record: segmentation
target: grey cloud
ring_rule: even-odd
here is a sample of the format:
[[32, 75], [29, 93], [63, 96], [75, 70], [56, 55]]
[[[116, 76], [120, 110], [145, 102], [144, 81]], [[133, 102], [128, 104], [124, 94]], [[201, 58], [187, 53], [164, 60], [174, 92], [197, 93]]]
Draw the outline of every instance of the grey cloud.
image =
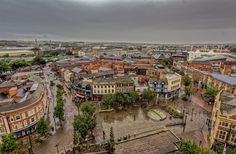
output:
[[232, 42], [236, 41], [236, 21], [235, 19], [236, 13], [235, 9], [236, 5], [236, 0], [149, 0], [145, 1], [137, 0], [126, 0], [109, 2], [85, 3], [84, 0], [8, 0], [0, 0], [0, 39], [14, 39], [14, 35], [1, 35], [1, 32], [4, 33], [22, 34], [22, 38], [28, 35], [43, 35], [47, 34], [52, 39], [88, 40], [97, 41], [101, 40], [108, 41], [156, 42], [184, 43], [201, 42], [205, 41], [210, 42]]

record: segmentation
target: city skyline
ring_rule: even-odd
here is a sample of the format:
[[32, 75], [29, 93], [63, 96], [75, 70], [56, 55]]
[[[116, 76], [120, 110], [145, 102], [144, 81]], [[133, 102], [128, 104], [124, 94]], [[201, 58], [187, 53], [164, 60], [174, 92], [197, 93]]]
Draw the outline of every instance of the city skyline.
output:
[[235, 0], [208, 0], [207, 2], [203, 0], [149, 0], [145, 1], [137, 0], [123, 0], [119, 1], [115, 0], [111, 2], [107, 0], [46, 0], [25, 0], [19, 1], [13, 0], [9, 1], [5, 0], [0, 0], [1, 4], [0, 9], [0, 39], [5, 40], [12, 40], [17, 39], [30, 40], [34, 39], [74, 41], [86, 41], [137, 42], [164, 43], [229, 43], [236, 42], [236, 22], [234, 18], [236, 14], [234, 7], [236, 4]]

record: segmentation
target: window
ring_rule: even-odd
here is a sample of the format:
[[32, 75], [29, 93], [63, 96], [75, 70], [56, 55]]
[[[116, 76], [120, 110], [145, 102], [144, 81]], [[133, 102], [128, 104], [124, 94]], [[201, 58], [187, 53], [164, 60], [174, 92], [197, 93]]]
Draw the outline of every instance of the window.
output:
[[33, 114], [33, 110], [30, 110], [27, 112], [28, 116], [34, 115]]
[[96, 90], [94, 90], [94, 93], [96, 93]]
[[231, 142], [236, 143], [236, 134], [232, 134], [230, 140]]
[[99, 89], [97, 93], [98, 93], [99, 95], [100, 91]]
[[14, 118], [12, 117], [9, 119], [12, 121], [14, 121]]
[[16, 120], [20, 120], [21, 118], [21, 116], [20, 115], [16, 115], [15, 118]]
[[224, 127], [228, 127], [228, 123], [224, 122], [221, 122], [220, 125]]
[[220, 131], [219, 136], [219, 138], [225, 140], [226, 134], [226, 132], [224, 131]]
[[31, 122], [34, 122], [35, 120], [33, 116], [31, 119]]
[[107, 93], [107, 90], [105, 90], [105, 93]]

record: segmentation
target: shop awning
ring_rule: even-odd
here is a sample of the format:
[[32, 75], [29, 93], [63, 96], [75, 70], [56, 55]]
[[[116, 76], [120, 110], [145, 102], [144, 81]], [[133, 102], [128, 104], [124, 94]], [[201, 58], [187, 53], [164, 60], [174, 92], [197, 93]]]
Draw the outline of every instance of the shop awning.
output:
[[80, 98], [84, 98], [86, 97], [82, 95], [77, 93], [75, 96]]
[[217, 91], [218, 91], [220, 90], [214, 87], [210, 84], [207, 84], [207, 88]]

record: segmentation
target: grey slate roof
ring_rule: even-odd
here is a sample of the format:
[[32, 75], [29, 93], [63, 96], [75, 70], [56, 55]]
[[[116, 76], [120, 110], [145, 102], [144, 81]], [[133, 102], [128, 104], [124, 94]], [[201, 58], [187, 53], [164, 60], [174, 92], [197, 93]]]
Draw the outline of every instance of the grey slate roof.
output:
[[212, 73], [211, 76], [216, 79], [223, 82], [227, 83], [231, 85], [236, 85], [236, 77], [231, 76], [227, 75], [220, 74], [214, 73]]

